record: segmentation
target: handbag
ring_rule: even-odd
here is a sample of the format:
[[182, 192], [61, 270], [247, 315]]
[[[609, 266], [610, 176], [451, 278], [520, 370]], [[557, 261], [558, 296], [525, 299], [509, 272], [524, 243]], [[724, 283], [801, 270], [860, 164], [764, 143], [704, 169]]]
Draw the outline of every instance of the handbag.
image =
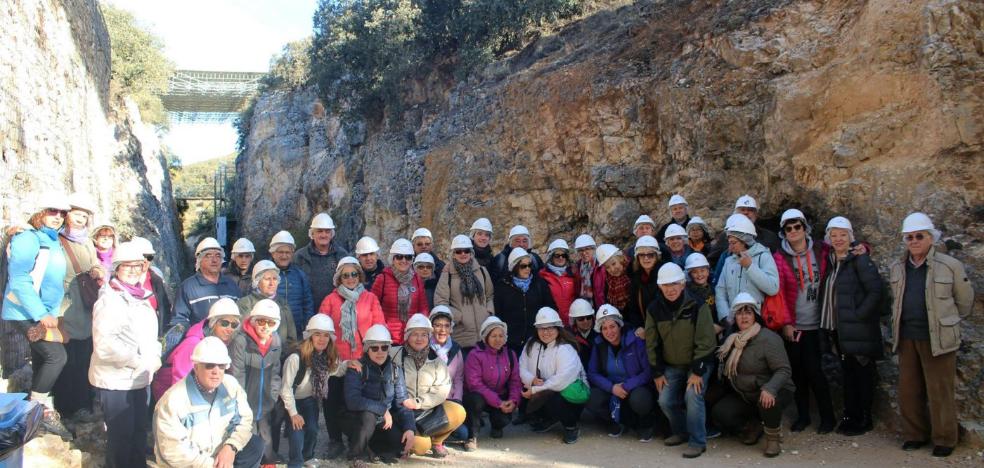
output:
[[[76, 273], [75, 279], [78, 283], [80, 294], [84, 308], [87, 312], [91, 312], [95, 303], [98, 299], [99, 291], [101, 286], [99, 282], [88, 274], [88, 272], [82, 272], [81, 267], [76, 256], [69, 243], [65, 238], [59, 236], [59, 240]], [[111, 272], [106, 272], [107, 276]]]
[[560, 394], [567, 402], [574, 404], [583, 404], [588, 401], [590, 394], [590, 390], [583, 380], [578, 378], [562, 390]]
[[779, 331], [782, 327], [790, 322], [785, 300], [782, 291], [776, 294], [769, 296], [765, 296], [761, 309], [763, 319], [767, 328], [774, 331]]
[[415, 418], [418, 433], [429, 437], [437, 434], [449, 425], [449, 420], [442, 404], [428, 410], [424, 411]]

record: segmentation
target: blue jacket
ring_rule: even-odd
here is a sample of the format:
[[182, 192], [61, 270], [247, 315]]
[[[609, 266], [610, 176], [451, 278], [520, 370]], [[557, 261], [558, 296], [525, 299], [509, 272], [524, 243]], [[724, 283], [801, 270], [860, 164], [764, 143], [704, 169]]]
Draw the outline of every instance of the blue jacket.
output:
[[[8, 281], [4, 292], [2, 318], [6, 320], [26, 320], [37, 321], [46, 316], [58, 316], [65, 291], [63, 282], [67, 267], [64, 251], [57, 238], [57, 232], [48, 228], [38, 230], [30, 229], [15, 235], [9, 243], [10, 252], [8, 264]], [[41, 281], [37, 284], [35, 278]], [[37, 266], [39, 271], [34, 271]]]
[[[645, 341], [635, 336], [635, 329], [631, 327], [623, 327], [620, 351], [616, 357], [621, 363], [627, 376], [622, 384], [624, 390], [629, 391], [652, 382], [651, 368], [648, 358]], [[611, 394], [614, 383], [610, 380], [606, 369], [610, 344], [599, 334], [595, 339], [595, 343], [592, 349], [587, 375], [591, 385]]]
[[313, 315], [315, 311], [311, 287], [306, 274], [299, 268], [292, 264], [285, 269], [280, 269], [280, 281], [277, 288], [277, 296], [286, 299], [292, 313], [297, 334], [301, 336], [308, 321]]
[[415, 431], [416, 427], [413, 414], [402, 403], [408, 396], [403, 373], [393, 362], [389, 356], [381, 367], [364, 355], [360, 360], [363, 369], [361, 373], [351, 369], [347, 370], [344, 383], [344, 395], [346, 407], [351, 412], [369, 411], [377, 416], [377, 422], [382, 420], [384, 414], [388, 409], [393, 419], [394, 425], [401, 433], [408, 430]]
[[733, 321], [730, 310], [732, 300], [741, 292], [746, 292], [761, 304], [766, 296], [776, 295], [779, 291], [779, 279], [777, 267], [770, 251], [764, 244], [757, 242], [746, 251], [753, 260], [748, 268], [741, 267], [737, 255], [731, 254], [719, 260], [724, 265], [715, 287], [715, 303], [717, 310], [717, 319], [722, 320], [727, 318], [729, 323]]
[[175, 296], [172, 317], [169, 323], [171, 327], [181, 323], [187, 328], [205, 319], [212, 304], [222, 297], [238, 300], [240, 292], [238, 284], [227, 275], [220, 275], [218, 283], [210, 283], [200, 272], [196, 272], [193, 276], [186, 279], [182, 282]]

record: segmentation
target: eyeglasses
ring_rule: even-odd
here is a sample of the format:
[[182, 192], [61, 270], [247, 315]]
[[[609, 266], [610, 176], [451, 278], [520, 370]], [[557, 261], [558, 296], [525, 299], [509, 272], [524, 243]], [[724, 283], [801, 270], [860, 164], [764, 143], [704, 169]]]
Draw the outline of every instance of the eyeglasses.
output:
[[143, 262], [138, 262], [140, 263], [123, 263], [117, 266], [118, 269], [128, 269], [132, 271], [135, 270], [142, 270], [144, 266]]
[[410, 261], [413, 259], [413, 255], [409, 255], [397, 254], [393, 256], [393, 259], [399, 261]]
[[254, 323], [258, 326], [262, 326], [271, 327], [275, 326], [278, 322], [275, 320], [263, 318], [256, 318], [258, 319], [254, 319]]
[[576, 317], [575, 320], [578, 321], [588, 321], [593, 319], [593, 317], [591, 316], [583, 316], [579, 317]]
[[795, 231], [799, 231], [804, 229], [804, 225], [797, 223], [795, 224], [790, 224], [785, 226], [784, 229], [785, 233], [790, 233]]
[[372, 352], [385, 352], [389, 350], [390, 346], [388, 345], [373, 345], [368, 347], [369, 351]]
[[359, 278], [360, 275], [358, 271], [353, 271], [351, 272], [345, 272], [341, 273], [340, 277], [343, 279], [353, 278]]
[[434, 269], [434, 265], [428, 264], [418, 264], [414, 266], [418, 269], [423, 269], [432, 270]]
[[222, 327], [234, 329], [237, 329], [241, 323], [238, 321], [224, 319], [221, 319], [216, 323]]
[[641, 259], [652, 259], [656, 257], [656, 254], [651, 252], [647, 252], [649, 253], [637, 253], [636, 256]]
[[228, 366], [229, 365], [223, 364], [207, 363], [203, 363], [204, 367], [208, 370], [212, 370], [218, 367], [223, 370], [227, 370]]
[[64, 210], [60, 210], [55, 208], [47, 208], [45, 212], [46, 212], [47, 215], [52, 216], [58, 215], [62, 217], [63, 218], [67, 216], [68, 212], [68, 211]]
[[453, 251], [454, 255], [461, 255], [470, 254], [472, 250], [468, 249], [456, 249]]
[[921, 233], [908, 234], [903, 237], [904, 241], [907, 242], [912, 242], [913, 240], [917, 241], [921, 241], [928, 236], [927, 236], [920, 232]]
[[433, 323], [432, 326], [435, 329], [450, 329], [451, 325], [448, 323]]
[[533, 267], [532, 266], [531, 263], [521, 263], [517, 265], [517, 269], [521, 270], [525, 269], [529, 269]]

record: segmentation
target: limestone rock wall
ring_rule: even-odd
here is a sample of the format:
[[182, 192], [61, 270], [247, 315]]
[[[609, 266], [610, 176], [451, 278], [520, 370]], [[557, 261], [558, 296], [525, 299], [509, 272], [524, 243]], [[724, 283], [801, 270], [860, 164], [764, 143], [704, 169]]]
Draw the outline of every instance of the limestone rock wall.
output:
[[111, 101], [109, 93], [111, 43], [96, 0], [67, 0], [57, 1], [19, 0], [0, 7], [0, 27], [5, 33], [0, 43], [0, 205], [2, 224], [25, 220], [35, 209], [34, 202], [40, 191], [53, 190], [88, 192], [99, 204], [96, 223], [111, 222], [117, 225], [124, 240], [133, 235], [142, 235], [152, 241], [159, 255], [155, 262], [173, 284], [178, 280], [186, 264], [169, 177], [158, 139], [153, 129], [142, 124], [135, 106]]
[[[685, 193], [692, 210], [720, 229], [737, 196], [748, 192], [757, 198], [770, 230], [784, 209], [798, 206], [816, 221], [817, 232], [832, 215], [849, 216], [859, 236], [874, 245], [874, 257], [883, 269], [903, 252], [898, 231], [904, 216], [913, 209], [928, 212], [945, 235], [947, 250], [966, 264], [978, 293], [973, 316], [964, 322], [958, 377], [961, 419], [971, 424], [984, 422], [984, 315], [984, 189], [984, 3], [956, 0], [644, 1], [591, 15], [482, 70], [466, 82], [443, 86], [438, 79], [413, 85], [414, 105], [393, 124], [372, 125], [325, 113], [312, 90], [264, 95], [257, 104], [248, 150], [237, 159], [242, 233], [263, 245], [281, 227], [303, 235], [313, 213], [327, 209], [339, 224], [338, 238], [350, 248], [363, 233], [378, 238], [383, 246], [423, 225], [435, 232], [440, 252], [478, 216], [490, 217], [495, 227], [495, 244], [501, 246], [510, 225], [521, 222], [532, 229], [535, 245], [542, 250], [551, 239], [591, 232], [601, 241], [626, 242], [634, 217], [646, 212], [661, 222], [668, 219], [666, 203], [671, 193]], [[882, 389], [893, 392], [895, 377], [886, 371]]]

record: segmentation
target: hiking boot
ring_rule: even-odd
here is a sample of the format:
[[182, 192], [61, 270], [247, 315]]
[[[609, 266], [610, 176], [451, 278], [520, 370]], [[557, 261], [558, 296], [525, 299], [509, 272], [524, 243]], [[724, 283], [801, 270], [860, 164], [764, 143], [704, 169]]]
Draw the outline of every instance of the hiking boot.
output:
[[687, 438], [677, 434], [674, 434], [664, 439], [664, 445], [669, 446], [677, 446], [687, 442]]
[[781, 453], [781, 428], [779, 427], [773, 428], [765, 427], [764, 430], [766, 438], [766, 444], [764, 450], [764, 456], [771, 458], [777, 456]]
[[917, 450], [921, 448], [928, 443], [925, 441], [905, 441], [902, 446], [902, 450], [907, 451], [912, 451]]
[[954, 452], [954, 447], [940, 446], [938, 445], [934, 447], [932, 452], [932, 456], [941, 458], [950, 456]]
[[472, 452], [476, 451], [478, 447], [477, 442], [477, 438], [473, 437], [467, 439], [463, 447], [465, 452]]
[[579, 428], [576, 426], [570, 428], [566, 427], [564, 429], [563, 440], [565, 444], [572, 444], [576, 443], [579, 437]]
[[342, 457], [345, 453], [346, 449], [344, 443], [340, 441], [330, 441], [325, 456], [326, 459], [336, 459]]
[[832, 432], [834, 428], [835, 424], [832, 418], [831, 420], [821, 420], [820, 424], [817, 428], [817, 434], [826, 434]]
[[616, 438], [621, 436], [625, 430], [625, 426], [621, 424], [617, 423], [612, 423], [609, 429], [607, 434], [609, 437]]
[[431, 456], [434, 458], [441, 459], [447, 457], [449, 454], [448, 450], [443, 444], [433, 445]]
[[801, 432], [812, 423], [809, 418], [805, 419], [799, 419], [795, 422], [793, 424], [790, 429], [791, 432]]
[[65, 426], [62, 422], [59, 413], [53, 409], [45, 408], [43, 412], [43, 416], [40, 429], [45, 433], [56, 435], [65, 440], [73, 440], [73, 435]]
[[745, 445], [756, 445], [763, 434], [762, 425], [757, 421], [747, 423], [741, 435], [741, 443]]
[[490, 431], [490, 437], [494, 439], [499, 439], [503, 437], [503, 429], [501, 428], [492, 428]]
[[706, 451], [706, 447], [688, 446], [683, 453], [682, 456], [689, 459], [696, 458], [698, 457]]

